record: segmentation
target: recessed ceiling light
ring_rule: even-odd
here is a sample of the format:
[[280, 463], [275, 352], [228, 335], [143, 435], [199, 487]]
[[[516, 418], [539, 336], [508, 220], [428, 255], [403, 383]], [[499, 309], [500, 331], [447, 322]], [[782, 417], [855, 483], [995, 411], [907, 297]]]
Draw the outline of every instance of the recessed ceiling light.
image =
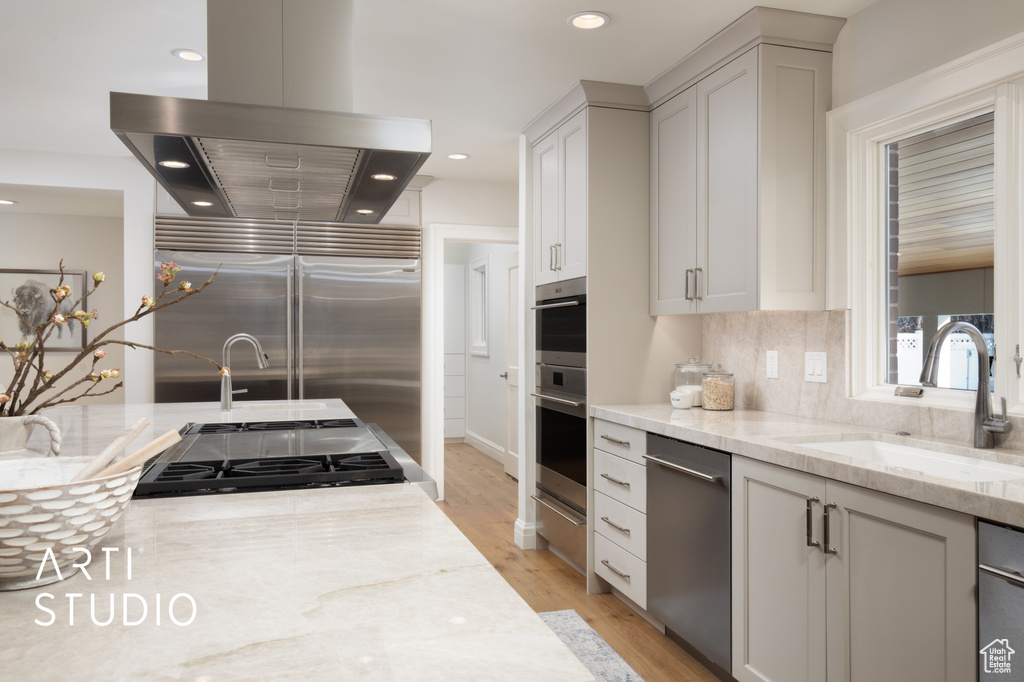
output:
[[389, 174], [385, 174], [377, 174], [371, 175], [372, 179], [384, 181], [392, 181], [396, 179], [396, 176]]
[[16, 201], [4, 199], [0, 199], [0, 205], [12, 205], [17, 203]]
[[462, 160], [470, 158], [470, 155], [463, 153], [453, 153], [448, 155], [448, 158], [454, 160]]
[[374, 213], [374, 211], [369, 209], [359, 209], [358, 208], [357, 213], [364, 215], [369, 215]]
[[181, 59], [192, 62], [201, 62], [206, 60], [206, 56], [198, 51], [184, 48], [179, 48], [172, 51], [173, 55]]
[[599, 28], [605, 26], [610, 20], [610, 16], [602, 12], [590, 11], [575, 13], [568, 18], [568, 23], [573, 27], [586, 30]]
[[213, 203], [208, 201], [194, 201], [190, 203], [195, 206], [204, 207], [208, 207], [213, 205]]
[[167, 160], [158, 162], [158, 165], [169, 168], [176, 169], [182, 169], [189, 168], [190, 164], [181, 161]]

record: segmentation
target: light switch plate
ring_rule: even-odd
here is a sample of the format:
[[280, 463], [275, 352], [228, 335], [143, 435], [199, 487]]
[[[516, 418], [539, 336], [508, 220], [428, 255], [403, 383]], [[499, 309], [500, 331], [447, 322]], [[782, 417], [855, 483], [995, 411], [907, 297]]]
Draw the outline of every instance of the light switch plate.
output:
[[805, 382], [827, 383], [827, 352], [805, 352]]
[[766, 353], [766, 377], [770, 379], [779, 379], [779, 352], [775, 350], [768, 350]]

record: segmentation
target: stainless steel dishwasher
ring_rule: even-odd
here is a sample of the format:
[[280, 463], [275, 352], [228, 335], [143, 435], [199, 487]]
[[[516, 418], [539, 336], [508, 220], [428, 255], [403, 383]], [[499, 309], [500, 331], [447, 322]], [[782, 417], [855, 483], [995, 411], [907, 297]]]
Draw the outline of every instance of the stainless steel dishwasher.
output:
[[979, 574], [978, 579], [979, 682], [991, 680], [1024, 680], [1024, 574], [1024, 531], [979, 520], [978, 527]]
[[666, 626], [666, 633], [721, 679], [731, 680], [731, 456], [727, 453], [648, 433], [647, 438], [647, 459], [648, 611]]

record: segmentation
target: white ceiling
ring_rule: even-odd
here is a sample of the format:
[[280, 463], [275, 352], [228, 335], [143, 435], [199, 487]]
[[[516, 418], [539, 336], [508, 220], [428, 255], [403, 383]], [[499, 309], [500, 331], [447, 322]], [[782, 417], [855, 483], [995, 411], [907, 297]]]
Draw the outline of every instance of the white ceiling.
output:
[[[517, 178], [517, 136], [523, 127], [580, 79], [644, 85], [756, 4], [747, 0], [355, 0], [353, 102], [356, 112], [432, 119], [434, 153], [420, 172], [437, 177], [515, 182]], [[183, 46], [206, 52], [205, 0], [41, 0], [32, 2], [0, 1], [0, 147], [128, 156], [128, 151], [109, 130], [108, 94], [110, 90], [195, 98], [206, 98], [206, 68], [171, 57], [171, 50]], [[777, 0], [774, 7], [848, 17], [874, 0]], [[610, 26], [588, 33], [569, 28], [566, 18], [581, 10], [600, 10], [613, 17]], [[472, 155], [468, 161], [449, 161], [444, 155], [457, 151]]]

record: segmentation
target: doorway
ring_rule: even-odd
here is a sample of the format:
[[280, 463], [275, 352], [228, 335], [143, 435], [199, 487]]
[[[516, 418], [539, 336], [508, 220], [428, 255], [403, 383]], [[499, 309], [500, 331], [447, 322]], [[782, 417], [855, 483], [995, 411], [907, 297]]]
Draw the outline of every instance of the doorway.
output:
[[[437, 483], [440, 500], [444, 498], [445, 405], [458, 406], [460, 396], [464, 405], [462, 413], [449, 411], [449, 420], [462, 419], [463, 439], [503, 463], [509, 442], [507, 399], [508, 345], [506, 326], [509, 315], [521, 320], [522, 310], [505, 312], [508, 305], [508, 260], [518, 247], [518, 228], [434, 224], [425, 227], [423, 249], [423, 332], [424, 342], [423, 393], [423, 468]], [[462, 260], [465, 267], [465, 309], [449, 292], [448, 280], [458, 282], [458, 276], [446, 267], [446, 250], [452, 255], [450, 260]], [[459, 367], [458, 356], [462, 347], [465, 359], [463, 396], [455, 395], [462, 381], [445, 382], [446, 372]], [[464, 317], [464, 344], [446, 345], [446, 328]], [[492, 400], [473, 400], [471, 393], [491, 394]], [[448, 422], [449, 434], [458, 433], [458, 421]], [[520, 426], [517, 422], [514, 442], [518, 442]]]

